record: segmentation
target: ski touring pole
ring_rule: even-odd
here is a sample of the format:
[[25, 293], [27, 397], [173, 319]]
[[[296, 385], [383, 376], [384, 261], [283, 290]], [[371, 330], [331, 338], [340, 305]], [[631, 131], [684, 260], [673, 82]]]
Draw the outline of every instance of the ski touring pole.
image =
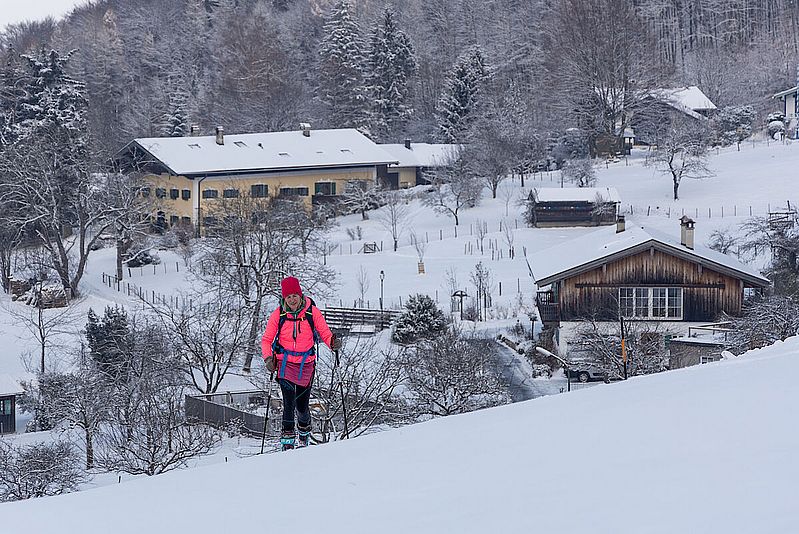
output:
[[[339, 388], [341, 396], [342, 407], [344, 419], [344, 431], [343, 435], [346, 440], [349, 436], [348, 427], [348, 418], [347, 413], [345, 396], [343, 386], [343, 380], [339, 379]], [[338, 367], [340, 362], [339, 357], [339, 350], [334, 350], [336, 365]]]
[[268, 385], [268, 394], [266, 404], [266, 411], [264, 421], [260, 454], [264, 454], [264, 448], [268, 425], [270, 405], [271, 405], [271, 399], [272, 389], [271, 384], [273, 377], [273, 373], [270, 373]]

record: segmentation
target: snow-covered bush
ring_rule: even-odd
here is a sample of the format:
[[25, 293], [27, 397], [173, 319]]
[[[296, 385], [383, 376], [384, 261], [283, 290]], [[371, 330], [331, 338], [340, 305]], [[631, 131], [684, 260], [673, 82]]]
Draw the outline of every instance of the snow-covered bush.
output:
[[418, 294], [410, 297], [406, 303], [405, 310], [395, 323], [392, 335], [392, 340], [397, 343], [408, 344], [416, 342], [420, 340], [433, 338], [444, 330], [447, 324], [445, 316], [438, 308], [434, 301], [427, 295]]
[[779, 120], [775, 120], [768, 123], [767, 128], [767, 132], [770, 138], [774, 139], [777, 134], [784, 133], [786, 128], [785, 123]]
[[89, 479], [86, 473], [82, 468], [80, 456], [74, 447], [66, 441], [45, 442], [31, 445], [14, 446], [0, 439], [0, 502], [21, 500], [62, 494], [77, 490], [82, 483]]
[[751, 136], [753, 130], [752, 126], [755, 120], [755, 112], [752, 106], [731, 106], [722, 109], [713, 120], [713, 129], [716, 137], [715, 142], [724, 146], [728, 146], [741, 141]]

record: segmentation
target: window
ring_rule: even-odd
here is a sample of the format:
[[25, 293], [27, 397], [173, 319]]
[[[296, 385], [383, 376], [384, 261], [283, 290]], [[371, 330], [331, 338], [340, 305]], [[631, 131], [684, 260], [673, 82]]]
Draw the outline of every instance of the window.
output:
[[142, 187], [140, 190], [140, 195], [145, 198], [149, 197], [151, 192], [150, 187]]
[[174, 200], [178, 199], [180, 193], [178, 189], [170, 189], [170, 199]]
[[205, 199], [213, 199], [218, 198], [218, 191], [214, 189], [207, 189], [202, 191], [202, 198]]
[[172, 215], [171, 217], [170, 215], [170, 226], [176, 226], [179, 222], [180, 219], [179, 216]]
[[264, 184], [256, 184], [251, 186], [251, 198], [264, 198], [268, 197], [268, 185]]
[[187, 189], [183, 189], [181, 192], [181, 197], [184, 201], [188, 201], [191, 197], [191, 190]]
[[0, 415], [12, 415], [12, 403], [11, 399], [2, 399], [0, 402]]
[[239, 196], [239, 190], [234, 188], [223, 189], [223, 197], [226, 198], [238, 198]]
[[640, 287], [624, 287], [619, 289], [619, 305], [621, 315], [626, 318], [639, 319], [682, 320], [683, 316], [683, 299], [682, 288], [674, 288], [658, 287], [654, 288]]
[[155, 193], [156, 198], [165, 198], [167, 193], [165, 188], [156, 188]]
[[247, 147], [246, 143], [242, 141], [236, 141], [235, 140], [234, 145], [241, 148]]
[[181, 217], [181, 224], [186, 225], [191, 225], [191, 218], [189, 217]]
[[217, 218], [212, 216], [208, 216], [203, 218], [203, 225], [207, 227], [212, 227], [216, 225], [217, 223]]
[[308, 196], [309, 192], [309, 187], [295, 187], [293, 188], [280, 188], [280, 196]]
[[199, 149], [202, 147], [198, 144], [196, 143], [192, 143], [188, 145], [188, 146], [193, 149]]
[[315, 195], [336, 195], [336, 182], [317, 182], [315, 185]]
[[289, 153], [285, 152], [279, 152], [279, 156], [284, 157], [289, 157], [290, 155]]

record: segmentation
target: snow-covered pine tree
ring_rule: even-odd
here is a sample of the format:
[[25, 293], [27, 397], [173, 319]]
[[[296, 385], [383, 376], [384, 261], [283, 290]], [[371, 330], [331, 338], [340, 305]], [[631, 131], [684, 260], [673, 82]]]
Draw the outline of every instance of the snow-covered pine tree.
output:
[[189, 129], [188, 96], [184, 90], [180, 87], [176, 87], [170, 93], [167, 113], [161, 129], [161, 135], [169, 137], [181, 137], [189, 135]]
[[405, 310], [395, 323], [392, 335], [392, 341], [403, 344], [409, 344], [424, 339], [429, 339], [444, 331], [447, 325], [446, 317], [438, 308], [436, 304], [428, 295], [417, 294], [409, 297]]
[[324, 33], [321, 44], [321, 73], [319, 91], [319, 97], [328, 108], [332, 124], [339, 128], [365, 128], [368, 123], [364, 71], [365, 66], [364, 45], [357, 22], [353, 19], [351, 3], [347, 0], [339, 0], [331, 10], [323, 29]]
[[489, 67], [480, 48], [475, 45], [459, 57], [447, 77], [444, 90], [438, 104], [438, 123], [439, 135], [442, 141], [451, 143], [461, 141], [465, 135], [479, 108], [479, 96], [484, 85], [490, 80], [491, 74]]
[[123, 307], [113, 306], [107, 306], [101, 319], [91, 308], [88, 313], [88, 320], [85, 331], [89, 349], [89, 353], [99, 369], [107, 378], [116, 379], [124, 375], [130, 364], [133, 347], [133, 340], [127, 314]]
[[367, 85], [373, 108], [372, 126], [371, 131], [375, 138], [384, 142], [397, 137], [397, 130], [413, 111], [408, 102], [411, 89], [410, 80], [416, 72], [417, 68], [413, 47], [407, 35], [397, 27], [393, 12], [387, 8], [383, 14], [381, 24], [376, 25], [372, 32], [369, 56], [369, 71]]

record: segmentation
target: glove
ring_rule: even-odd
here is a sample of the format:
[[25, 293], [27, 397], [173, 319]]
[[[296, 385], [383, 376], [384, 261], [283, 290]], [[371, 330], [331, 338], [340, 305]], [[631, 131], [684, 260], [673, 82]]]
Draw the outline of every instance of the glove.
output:
[[267, 370], [271, 373], [274, 372], [277, 367], [276, 358], [273, 354], [271, 356], [264, 358], [265, 365]]
[[342, 340], [338, 337], [334, 335], [331, 339], [331, 343], [330, 346], [332, 350], [339, 350], [342, 346]]

